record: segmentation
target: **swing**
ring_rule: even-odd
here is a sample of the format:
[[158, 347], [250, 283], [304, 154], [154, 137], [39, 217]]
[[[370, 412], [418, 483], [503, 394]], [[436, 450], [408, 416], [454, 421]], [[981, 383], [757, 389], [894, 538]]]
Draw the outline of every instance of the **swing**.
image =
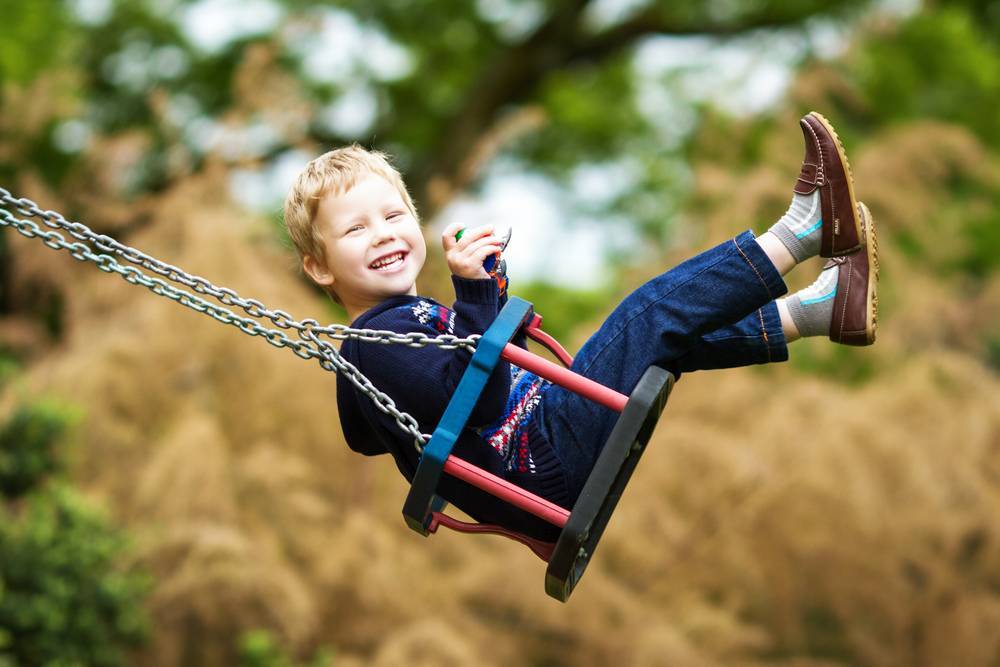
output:
[[[402, 510], [408, 527], [426, 536], [443, 526], [462, 532], [499, 534], [524, 544], [547, 563], [545, 589], [548, 595], [566, 602], [584, 572], [662, 412], [674, 382], [673, 374], [654, 366], [646, 370], [629, 397], [568, 370], [573, 360], [556, 341], [540, 329], [541, 320], [528, 301], [512, 296], [484, 335], [461, 338], [446, 334], [430, 337], [418, 332], [409, 334], [352, 328], [342, 325], [320, 326], [316, 320], [297, 321], [282, 310], [271, 311], [258, 301], [242, 298], [232, 290], [219, 287], [77, 223], [69, 222], [55, 211], [44, 211], [29, 199], [14, 197], [0, 186], [0, 226], [10, 227], [27, 238], [39, 238], [50, 248], [67, 250], [76, 260], [93, 262], [103, 271], [117, 273], [130, 283], [139, 285], [277, 346], [286, 347], [304, 359], [316, 359], [324, 369], [341, 373], [384, 412], [393, 416], [401, 429], [411, 434], [422, 455]], [[451, 451], [500, 358], [621, 413], [571, 512], [454, 456]], [[432, 436], [420, 433], [416, 420], [400, 410], [318, 333], [339, 340], [403, 344], [414, 347], [434, 345], [447, 349], [464, 347], [473, 351], [471, 360]], [[551, 544], [498, 526], [463, 522], [444, 514], [446, 502], [435, 492], [443, 473], [468, 483], [561, 529], [558, 540]], [[562, 362], [564, 368], [510, 343], [519, 330], [548, 349]], [[152, 271], [165, 279], [192, 289], [194, 294], [118, 262], [118, 258]], [[223, 306], [238, 305], [248, 316], [270, 319], [278, 329], [268, 328]], [[35, 218], [53, 231], [45, 231], [36, 222], [15, 217], [11, 210]], [[287, 329], [296, 329], [301, 340], [288, 338]], [[70, 243], [58, 232], [64, 231], [79, 241]], [[225, 305], [219, 306], [198, 295], [211, 296]], [[96, 254], [89, 244], [104, 252]]]
[[[482, 338], [429, 443], [425, 447], [403, 508], [404, 519], [412, 529], [426, 536], [442, 525], [457, 531], [499, 534], [522, 543], [547, 563], [545, 593], [565, 603], [582, 575], [663, 411], [675, 376], [656, 366], [648, 368], [628, 397], [509, 343], [522, 327], [526, 335], [549, 349], [567, 368], [573, 360], [555, 340], [540, 330], [541, 317], [534, 314], [530, 302], [512, 296]], [[621, 413], [573, 508], [569, 511], [451, 455], [451, 450], [500, 358]], [[445, 502], [434, 493], [443, 471], [562, 529], [557, 541], [550, 544], [498, 526], [468, 523], [443, 514]]]

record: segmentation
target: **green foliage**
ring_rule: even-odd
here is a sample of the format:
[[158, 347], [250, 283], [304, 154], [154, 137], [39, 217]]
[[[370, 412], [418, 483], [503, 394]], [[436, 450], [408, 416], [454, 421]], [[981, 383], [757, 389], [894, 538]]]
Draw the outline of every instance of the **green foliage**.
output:
[[952, 196], [935, 210], [929, 211], [924, 225], [914, 225], [894, 232], [893, 242], [909, 260], [918, 262], [926, 269], [945, 277], [958, 277], [980, 284], [990, 280], [1000, 269], [1000, 216], [992, 205], [1000, 194], [1000, 189], [988, 184], [971, 185], [954, 181], [946, 186]]
[[917, 14], [899, 26], [898, 32], [867, 41], [858, 57], [858, 81], [873, 115], [880, 123], [921, 118], [936, 118], [955, 122], [970, 128], [992, 145], [1000, 145], [1000, 125], [996, 121], [996, 109], [1000, 103], [1000, 55], [995, 34], [986, 33], [967, 12], [955, 7]]
[[145, 575], [120, 565], [127, 546], [125, 536], [63, 483], [45, 480], [62, 467], [56, 442], [73, 418], [71, 412], [48, 403], [19, 408], [0, 428], [0, 488], [6, 500], [0, 500], [0, 667], [37, 665], [55, 667], [82, 665], [108, 667], [122, 664], [125, 649], [140, 642], [146, 635], [146, 623], [140, 604], [149, 585]]
[[607, 310], [613, 296], [608, 290], [577, 290], [541, 282], [534, 282], [524, 285], [517, 285], [512, 288], [516, 295], [531, 302], [536, 312], [543, 316], [542, 329], [565, 345], [570, 336], [577, 330], [582, 322], [592, 321], [597, 315]]
[[1000, 214], [994, 211], [984, 217], [973, 217], [965, 222], [961, 232], [966, 241], [965, 246], [966, 252], [958, 259], [957, 264], [958, 269], [979, 279], [985, 279], [1000, 269]]
[[15, 355], [8, 350], [0, 346], [0, 388], [6, 385], [9, 380], [13, 378], [19, 368], [19, 364]]
[[[54, 54], [77, 65], [83, 109], [78, 115], [97, 136], [114, 136], [131, 129], [151, 142], [143, 164], [129, 172], [127, 188], [115, 195], [133, 195], [170, 185], [169, 159], [188, 152], [196, 169], [208, 146], [189, 131], [193, 123], [231, 117], [239, 97], [236, 75], [248, 60], [248, 50], [262, 45], [295, 81], [295, 90], [275, 89], [276, 107], [287, 101], [285, 94], [301, 95], [317, 111], [305, 133], [322, 147], [354, 140], [390, 149], [417, 183], [418, 202], [435, 170], [453, 170], [495, 126], [497, 119], [528, 104], [543, 107], [549, 118], [547, 130], [521, 148], [505, 146], [503, 150], [529, 157], [528, 167], [558, 175], [588, 159], [615, 160], [656, 145], [657, 137], [637, 109], [637, 76], [629, 54], [646, 35], [739, 35], [760, 26], [795, 29], [818, 14], [837, 18], [870, 0], [810, 0], [806, 2], [703, 3], [694, 1], [642, 4], [607, 24], [594, 21], [592, 3], [539, 2], [520, 0], [491, 3], [398, 2], [394, 1], [309, 3], [298, 0], [274, 0], [281, 18], [212, 52], [199, 49], [180, 18], [197, 3], [186, 0], [166, 8], [152, 0], [115, 0], [102, 20], [81, 21], [68, 2], [47, 1], [12, 3], [0, 32], [0, 48], [15, 49], [19, 81], [52, 66]], [[395, 45], [409, 64], [397, 73], [381, 73], [364, 59], [347, 67], [345, 76], [309, 76], [304, 62], [312, 49], [299, 47], [316, 28], [329, 18], [358, 29], [368, 40]], [[357, 86], [370, 90], [377, 106], [371, 126], [350, 134], [322, 122], [320, 110]], [[31, 150], [48, 181], [58, 183], [67, 175], [55, 167], [67, 164], [41, 148]], [[301, 135], [279, 136], [267, 150], [264, 161], [303, 143]], [[455, 128], [469, 121], [470, 128], [456, 145]], [[186, 108], [182, 121], [164, 110]], [[44, 139], [54, 143], [52, 131]]]
[[543, 85], [540, 97], [549, 117], [547, 128], [531, 137], [530, 145], [532, 162], [561, 170], [571, 169], [584, 161], [601, 161], [621, 151], [632, 136], [650, 129], [634, 105], [621, 102], [633, 99], [636, 93], [636, 86], [629, 59], [617, 57], [598, 68], [567, 69], [552, 74]]
[[985, 34], [994, 35], [1000, 35], [1000, 9], [995, 0], [931, 0], [927, 4], [933, 6], [950, 6], [954, 8], [961, 8], [968, 13], [973, 22], [980, 26]]
[[348, 318], [348, 314], [343, 305], [337, 303], [326, 295], [324, 295], [327, 299], [324, 303], [331, 322], [345, 322]]
[[0, 23], [0, 84], [8, 81], [21, 84], [30, 81], [40, 72], [58, 63], [64, 57], [66, 44], [71, 35], [71, 24], [66, 11], [67, 3], [60, 0], [33, 0], [29, 2], [20, 2], [16, 0], [4, 0], [2, 4], [3, 19]]
[[1000, 335], [990, 336], [988, 335], [985, 340], [986, 358], [988, 364], [995, 372], [1000, 373]]
[[859, 663], [844, 623], [832, 609], [823, 606], [809, 605], [800, 610], [800, 622], [801, 634], [793, 640], [789, 638], [761, 653], [768, 661], [783, 662], [788, 659], [800, 659], [804, 656], [837, 661], [833, 664], [854, 665]]
[[118, 566], [126, 543], [125, 538], [79, 496], [66, 487], [57, 484], [32, 494], [22, 511], [0, 511], [0, 627], [6, 639], [0, 650], [0, 661], [6, 659], [16, 665], [68, 666], [72, 665], [113, 666], [122, 664], [125, 648], [138, 645], [146, 635], [146, 624], [139, 604], [149, 585], [145, 576]]
[[58, 448], [58, 439], [63, 434], [71, 416], [63, 409], [52, 404], [41, 403], [29, 406], [20, 406], [0, 428], [0, 496], [10, 500], [17, 499], [43, 482], [45, 478], [62, 468]]
[[796, 348], [789, 358], [789, 362], [793, 368], [808, 374], [829, 378], [850, 385], [860, 385], [874, 378], [877, 369], [871, 355], [857, 349], [841, 345], [831, 345], [827, 339], [804, 339], [795, 343]]
[[239, 654], [240, 663], [241, 667], [323, 667], [332, 663], [332, 653], [326, 649], [321, 649], [310, 659], [305, 662], [298, 662], [287, 653], [274, 638], [271, 633], [265, 630], [257, 630], [244, 634], [241, 640]]
[[804, 632], [805, 654], [811, 656], [839, 660], [851, 665], [857, 660], [846, 632], [844, 624], [835, 611], [827, 607], [817, 606], [810, 606], [802, 611], [802, 627]]

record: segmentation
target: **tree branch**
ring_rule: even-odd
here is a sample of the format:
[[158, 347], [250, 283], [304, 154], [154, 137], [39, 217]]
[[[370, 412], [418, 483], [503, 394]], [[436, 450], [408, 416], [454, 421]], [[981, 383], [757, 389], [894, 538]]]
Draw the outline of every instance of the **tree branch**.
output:
[[490, 131], [504, 108], [523, 102], [535, 93], [537, 86], [545, 75], [565, 62], [567, 45], [575, 43], [580, 19], [590, 0], [573, 0], [555, 12], [526, 39], [498, 54], [485, 68], [452, 116], [442, 124], [448, 130], [438, 133], [443, 142], [424, 164], [417, 165], [410, 179], [421, 208], [430, 219], [447, 203], [447, 199], [435, 197], [435, 193], [454, 193], [468, 185], [468, 180], [457, 177], [463, 173], [474, 179], [478, 175], [466, 167], [469, 152], [480, 143], [480, 136]]
[[729, 20], [679, 20], [670, 16], [657, 4], [625, 21], [599, 33], [588, 34], [583, 25], [583, 16], [590, 0], [575, 0], [555, 13], [524, 40], [499, 54], [483, 71], [453, 115], [445, 120], [441, 146], [430, 152], [427, 161], [417, 165], [410, 178], [414, 191], [426, 216], [431, 218], [446, 205], [453, 194], [464, 189], [478, 177], [483, 165], [481, 161], [473, 164], [472, 154], [484, 136], [493, 132], [504, 111], [531, 99], [546, 76], [553, 71], [569, 65], [599, 62], [615, 55], [645, 37], [653, 35], [704, 35], [731, 36], [759, 29], [785, 27], [801, 21], [805, 14], [772, 9]]
[[653, 7], [634, 17], [603, 32], [582, 40], [567, 55], [566, 64], [573, 62], [596, 61], [609, 57], [647, 36], [658, 35], [685, 36], [716, 36], [725, 37], [761, 29], [787, 27], [791, 21], [787, 18], [779, 18], [772, 15], [751, 15], [734, 21], [696, 24], [671, 21]]

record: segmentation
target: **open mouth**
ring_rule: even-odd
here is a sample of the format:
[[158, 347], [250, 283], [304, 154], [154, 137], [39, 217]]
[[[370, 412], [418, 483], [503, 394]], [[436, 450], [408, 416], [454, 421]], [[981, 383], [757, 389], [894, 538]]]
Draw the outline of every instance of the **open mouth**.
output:
[[382, 257], [369, 264], [369, 268], [376, 271], [391, 271], [400, 267], [403, 263], [407, 254], [403, 251], [399, 251]]

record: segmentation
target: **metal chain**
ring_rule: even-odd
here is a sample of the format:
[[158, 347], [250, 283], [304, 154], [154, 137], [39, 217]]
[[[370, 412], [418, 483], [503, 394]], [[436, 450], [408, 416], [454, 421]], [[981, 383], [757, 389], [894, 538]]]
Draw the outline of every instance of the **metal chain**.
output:
[[400, 344], [416, 348], [432, 345], [447, 349], [464, 348], [473, 351], [481, 336], [474, 335], [463, 338], [448, 334], [429, 336], [420, 332], [401, 333], [390, 331], [353, 328], [336, 323], [320, 326], [315, 320], [295, 321], [286, 311], [269, 309], [258, 300], [241, 298], [233, 289], [216, 286], [206, 279], [189, 273], [121, 243], [109, 236], [96, 233], [81, 223], [67, 221], [59, 212], [42, 210], [32, 199], [16, 198], [8, 191], [0, 186], [0, 203], [27, 216], [36, 218], [52, 229], [64, 231], [78, 240], [88, 242], [101, 251], [113, 253], [131, 263], [149, 270], [168, 280], [185, 286], [197, 293], [212, 297], [226, 305], [237, 306], [250, 316], [267, 318], [281, 329], [295, 329], [302, 335], [308, 321], [312, 330], [338, 340], [355, 340], [385, 344]]
[[[70, 243], [57, 231], [46, 232], [33, 221], [20, 219], [0, 207], [0, 225], [11, 227], [28, 238], [41, 238], [47, 247], [66, 250], [77, 260], [94, 262], [102, 271], [117, 273], [129, 283], [142, 285], [156, 294], [169, 298], [198, 312], [204, 313], [223, 323], [232, 325], [251, 336], [260, 336], [275, 347], [288, 347], [300, 358], [315, 358], [325, 370], [342, 373], [353, 385], [370, 398], [379, 410], [391, 416], [403, 431], [413, 436], [416, 448], [420, 452], [430, 436], [420, 432], [418, 423], [412, 416], [397, 409], [391, 398], [379, 390], [354, 366], [344, 359], [330, 343], [319, 338], [317, 332], [341, 340], [352, 339], [383, 344], [401, 344], [411, 347], [438, 346], [444, 349], [474, 348], [480, 336], [461, 338], [450, 335], [430, 336], [417, 332], [405, 334], [389, 331], [358, 329], [336, 324], [321, 326], [313, 319], [297, 321], [284, 311], [271, 311], [258, 301], [239, 297], [233, 290], [217, 287], [203, 278], [191, 275], [104, 235], [99, 235], [80, 223], [70, 223], [57, 212], [41, 210], [32, 200], [15, 198], [6, 190], [0, 187], [0, 202], [26, 215], [38, 218], [54, 230], [63, 230], [81, 241], [88, 241], [98, 247], [186, 286], [201, 294], [215, 297], [224, 304], [240, 306], [248, 315], [269, 318], [280, 329], [269, 329], [254, 321], [178, 288], [158, 278], [148, 276], [138, 269], [121, 265], [112, 255], [95, 253], [85, 242]], [[315, 346], [289, 338], [281, 329], [294, 328], [304, 341], [311, 341]]]

